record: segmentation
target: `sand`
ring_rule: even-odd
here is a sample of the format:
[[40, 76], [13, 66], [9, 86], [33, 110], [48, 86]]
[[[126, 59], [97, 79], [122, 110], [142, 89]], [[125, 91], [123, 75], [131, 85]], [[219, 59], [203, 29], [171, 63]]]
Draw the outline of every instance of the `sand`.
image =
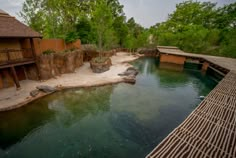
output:
[[26, 80], [20, 82], [21, 88], [22, 89], [18, 90], [14, 87], [2, 89], [0, 91], [0, 111], [6, 111], [21, 107], [22, 106], [27, 105], [27, 103], [31, 102], [44, 96], [50, 94], [41, 93], [35, 97], [31, 97], [30, 94], [31, 91], [36, 89], [36, 86], [43, 85], [47, 85], [55, 87], [60, 87], [61, 90], [64, 89], [79, 87], [83, 87], [96, 86], [117, 83], [125, 81], [123, 77], [118, 76], [118, 74], [124, 72], [127, 68], [131, 66], [128, 62], [136, 59], [140, 56], [133, 56], [128, 53], [120, 52], [116, 55], [111, 57], [112, 62], [112, 66], [111, 66], [109, 71], [99, 74], [93, 73], [88, 62], [85, 62], [84, 65], [77, 69], [76, 69], [75, 73], [64, 74], [55, 78], [44, 81], [40, 81]]

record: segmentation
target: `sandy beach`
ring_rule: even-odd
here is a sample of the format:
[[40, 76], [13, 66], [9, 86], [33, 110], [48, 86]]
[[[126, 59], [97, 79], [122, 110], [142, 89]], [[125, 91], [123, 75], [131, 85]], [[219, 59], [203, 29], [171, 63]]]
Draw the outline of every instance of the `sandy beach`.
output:
[[36, 89], [36, 86], [42, 85], [46, 85], [54, 87], [57, 87], [62, 90], [70, 88], [81, 87], [98, 86], [103, 85], [124, 82], [124, 77], [118, 76], [118, 74], [124, 72], [127, 68], [131, 66], [128, 62], [134, 60], [138, 58], [138, 56], [133, 56], [128, 53], [120, 52], [116, 55], [111, 57], [112, 62], [112, 66], [111, 66], [109, 71], [99, 74], [93, 73], [88, 62], [85, 62], [80, 68], [76, 69], [75, 73], [64, 74], [55, 78], [44, 81], [24, 80], [20, 82], [21, 86], [21, 90], [18, 90], [14, 87], [2, 89], [0, 91], [0, 111], [6, 111], [21, 107], [32, 101], [33, 101], [49, 94], [45, 93], [41, 93], [34, 97], [30, 96], [30, 92]]

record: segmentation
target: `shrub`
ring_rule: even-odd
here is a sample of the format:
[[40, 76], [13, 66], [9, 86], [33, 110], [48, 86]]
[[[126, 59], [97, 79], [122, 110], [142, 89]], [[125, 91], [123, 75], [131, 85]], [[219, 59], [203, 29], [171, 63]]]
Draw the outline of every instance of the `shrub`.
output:
[[53, 50], [48, 49], [48, 50], [43, 51], [42, 55], [43, 53], [43, 55], [47, 55], [55, 53], [55, 51]]
[[103, 63], [109, 59], [108, 57], [97, 57], [92, 59], [94, 63]]

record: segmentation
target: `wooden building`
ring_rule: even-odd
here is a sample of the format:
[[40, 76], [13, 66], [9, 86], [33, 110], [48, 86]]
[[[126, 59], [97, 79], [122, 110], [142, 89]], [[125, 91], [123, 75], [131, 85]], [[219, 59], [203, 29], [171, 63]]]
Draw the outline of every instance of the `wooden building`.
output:
[[21, 87], [19, 81], [27, 79], [31, 79], [35, 80], [40, 79], [37, 72], [36, 57], [35, 46], [37, 39], [41, 39], [43, 37], [37, 32], [36, 32], [29, 27], [20, 22], [19, 21], [2, 10], [0, 10], [0, 88], [6, 88], [11, 87], [15, 85], [17, 89]]

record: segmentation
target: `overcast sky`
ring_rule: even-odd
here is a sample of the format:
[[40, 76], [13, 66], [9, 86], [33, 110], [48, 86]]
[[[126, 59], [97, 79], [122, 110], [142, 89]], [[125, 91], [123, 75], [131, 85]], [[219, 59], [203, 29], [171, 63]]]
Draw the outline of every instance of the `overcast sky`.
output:
[[[158, 22], [162, 22], [166, 20], [168, 16], [168, 14], [172, 13], [175, 9], [175, 5], [179, 3], [185, 1], [183, 0], [119, 0], [122, 5], [124, 5], [124, 11], [127, 17], [127, 18], [134, 17], [137, 23], [141, 24], [142, 26], [147, 27], [151, 26], [157, 23]], [[14, 16], [20, 20], [16, 13], [17, 13], [21, 10], [23, 1], [25, 0], [0, 0], [0, 9], [1, 9], [7, 12], [13, 16]], [[225, 4], [236, 2], [236, 0], [197, 0], [200, 1], [206, 1], [217, 2], [218, 6], [222, 6]]]

